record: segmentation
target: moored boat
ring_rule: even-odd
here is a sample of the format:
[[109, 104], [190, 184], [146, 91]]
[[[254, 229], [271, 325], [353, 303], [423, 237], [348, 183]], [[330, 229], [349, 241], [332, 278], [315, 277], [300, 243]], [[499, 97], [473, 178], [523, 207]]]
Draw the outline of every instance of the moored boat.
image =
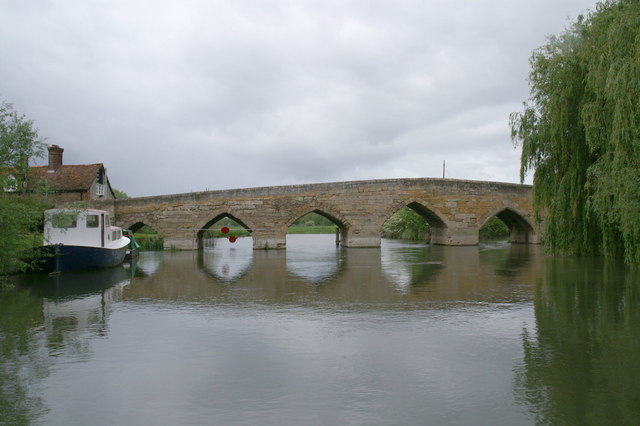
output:
[[107, 211], [91, 209], [63, 208], [61, 209], [52, 209], [45, 211], [44, 240], [44, 248], [48, 255], [44, 263], [44, 269], [57, 272], [103, 268], [118, 265], [123, 262], [130, 239], [124, 236], [120, 227], [111, 226], [109, 213]]
[[140, 245], [135, 239], [134, 235], [132, 231], [128, 229], [123, 229], [122, 231], [124, 236], [130, 239], [129, 245], [126, 250], [124, 261], [129, 262], [135, 261], [139, 257], [139, 253]]

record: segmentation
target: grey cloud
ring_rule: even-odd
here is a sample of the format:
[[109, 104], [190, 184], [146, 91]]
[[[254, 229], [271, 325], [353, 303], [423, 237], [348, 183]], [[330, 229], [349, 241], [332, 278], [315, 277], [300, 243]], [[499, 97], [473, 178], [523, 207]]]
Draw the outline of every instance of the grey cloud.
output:
[[595, 6], [595, 0], [457, 1], [292, 1], [226, 1], [150, 2], [146, 1], [76, 2], [71, 0], [22, 2], [0, 0], [0, 54], [0, 94], [36, 123], [44, 137], [65, 148], [65, 163], [105, 162], [113, 185], [135, 196], [211, 189], [336, 180], [441, 175], [442, 160], [447, 160], [450, 177], [518, 182], [518, 153], [510, 146], [508, 113], [519, 109], [528, 92], [526, 81], [530, 51], [545, 42], [545, 35], [560, 32], [573, 17]]

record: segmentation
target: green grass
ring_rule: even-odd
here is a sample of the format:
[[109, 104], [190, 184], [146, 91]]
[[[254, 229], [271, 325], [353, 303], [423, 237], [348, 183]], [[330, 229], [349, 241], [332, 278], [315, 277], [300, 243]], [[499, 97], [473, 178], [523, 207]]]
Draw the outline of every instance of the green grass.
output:
[[140, 251], [152, 251], [163, 250], [164, 244], [163, 239], [156, 234], [135, 233], [134, 236], [136, 240], [140, 245]]
[[317, 226], [292, 226], [288, 228], [287, 234], [335, 234], [337, 226], [333, 225], [319, 225]]

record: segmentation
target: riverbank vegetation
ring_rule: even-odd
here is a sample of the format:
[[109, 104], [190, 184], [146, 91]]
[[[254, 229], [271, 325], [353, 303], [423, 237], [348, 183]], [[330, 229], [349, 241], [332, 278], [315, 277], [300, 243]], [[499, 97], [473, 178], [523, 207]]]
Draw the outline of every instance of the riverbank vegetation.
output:
[[521, 179], [533, 171], [534, 185], [534, 207], [539, 217], [544, 212], [546, 219], [545, 245], [549, 251], [573, 254], [603, 254], [609, 257], [623, 257], [628, 264], [640, 266], [640, 101], [640, 24], [640, 2], [636, 0], [618, 0], [599, 3], [595, 11], [579, 18], [575, 24], [559, 36], [550, 37], [547, 44], [534, 51], [530, 60], [531, 70], [529, 77], [531, 95], [522, 112], [511, 114], [512, 140], [522, 146]]
[[38, 198], [36, 194], [25, 192], [25, 185], [31, 159], [43, 156], [46, 147], [32, 121], [17, 113], [11, 104], [0, 100], [0, 262], [0, 287], [8, 286], [6, 278], [9, 274], [29, 269], [37, 258], [37, 254], [35, 248], [42, 245], [43, 211], [51, 206]]
[[152, 228], [146, 225], [145, 225], [134, 233], [134, 237], [140, 246], [139, 251], [152, 251], [163, 250], [164, 245], [164, 241], [162, 237]]
[[292, 226], [287, 229], [287, 234], [335, 234], [338, 227], [335, 225], [329, 225], [327, 226]]
[[487, 240], [508, 239], [510, 235], [510, 231], [503, 221], [498, 218], [499, 217], [494, 216], [480, 229], [479, 234], [479, 240]]
[[[399, 210], [384, 223], [382, 230], [382, 238], [413, 240], [418, 241], [427, 241], [430, 230], [430, 226], [424, 217], [409, 207], [405, 206]], [[480, 240], [508, 239], [510, 231], [508, 227], [497, 217], [493, 217], [487, 223], [479, 232], [479, 236]]]
[[42, 246], [43, 240], [42, 231], [44, 212], [50, 205], [38, 199], [26, 196], [22, 197], [18, 195], [4, 195], [0, 196], [0, 225], [2, 232], [0, 239], [0, 288], [6, 284], [6, 277], [10, 274], [31, 269], [39, 259], [37, 248]]
[[425, 219], [419, 214], [410, 208], [406, 206], [399, 210], [384, 223], [382, 229], [382, 237], [385, 238], [396, 239], [419, 240], [425, 241], [427, 237], [428, 225]]
[[301, 217], [288, 228], [287, 234], [335, 234], [338, 227], [334, 222], [324, 216], [315, 212], [311, 212]]

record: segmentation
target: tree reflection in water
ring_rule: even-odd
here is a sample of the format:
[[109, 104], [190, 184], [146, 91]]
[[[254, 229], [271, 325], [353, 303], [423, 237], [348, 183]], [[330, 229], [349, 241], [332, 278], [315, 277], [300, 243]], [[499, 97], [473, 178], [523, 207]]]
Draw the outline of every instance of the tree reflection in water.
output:
[[381, 262], [384, 273], [397, 290], [403, 293], [408, 293], [417, 287], [425, 286], [430, 282], [434, 280], [444, 267], [444, 263], [443, 256], [437, 248], [433, 248], [422, 243], [418, 243], [399, 240], [394, 240], [384, 239], [381, 248]]
[[0, 293], [0, 424], [14, 425], [31, 424], [48, 411], [42, 399], [42, 381], [49, 375], [56, 358], [63, 357], [67, 360], [84, 361], [90, 357], [92, 338], [107, 334], [109, 307], [110, 303], [121, 299], [124, 286], [130, 283], [128, 273], [122, 266], [98, 271], [58, 274], [50, 276], [43, 274], [26, 274], [16, 278], [18, 288]]
[[640, 424], [640, 294], [637, 271], [630, 271], [619, 265], [606, 264], [597, 259], [549, 258], [546, 267], [546, 280], [538, 282], [535, 293], [536, 330], [523, 329], [524, 362], [516, 370], [516, 393], [535, 415], [539, 424]]
[[33, 349], [42, 345], [44, 334], [41, 329], [44, 321], [42, 307], [42, 300], [31, 296], [29, 290], [13, 290], [0, 292], [0, 349], [0, 423], [10, 425], [32, 424], [36, 419], [46, 412], [46, 408], [38, 390], [38, 383], [49, 374], [50, 363], [47, 355]]

